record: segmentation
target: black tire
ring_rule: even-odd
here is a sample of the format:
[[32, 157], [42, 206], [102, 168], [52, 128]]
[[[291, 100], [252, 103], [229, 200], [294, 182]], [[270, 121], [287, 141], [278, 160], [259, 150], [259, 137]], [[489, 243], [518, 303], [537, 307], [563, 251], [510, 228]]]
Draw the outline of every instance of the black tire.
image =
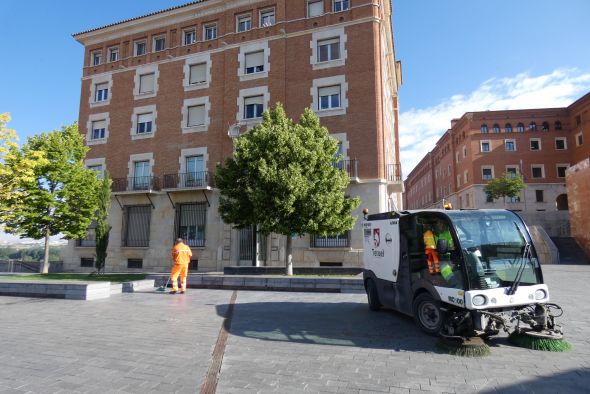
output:
[[430, 335], [437, 336], [441, 330], [445, 317], [443, 312], [440, 307], [440, 302], [436, 300], [428, 293], [422, 293], [415, 298], [413, 304], [413, 310], [414, 320], [421, 330]]
[[380, 302], [378, 293], [377, 288], [373, 280], [372, 279], [368, 279], [367, 281], [366, 288], [368, 298], [368, 302], [369, 308], [372, 311], [376, 311], [380, 310], [381, 306], [381, 302]]

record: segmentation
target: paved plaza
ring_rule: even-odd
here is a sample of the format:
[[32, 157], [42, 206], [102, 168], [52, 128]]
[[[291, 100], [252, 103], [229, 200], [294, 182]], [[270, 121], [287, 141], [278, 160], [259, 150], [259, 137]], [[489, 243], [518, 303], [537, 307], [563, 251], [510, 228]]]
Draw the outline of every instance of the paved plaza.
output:
[[391, 311], [369, 312], [364, 294], [304, 293], [190, 289], [185, 296], [155, 292], [124, 294], [98, 301], [78, 301], [9, 297], [0, 297], [0, 393], [204, 393], [216, 388], [216, 393], [419, 393], [424, 392], [447, 393], [581, 393], [590, 391], [590, 304], [587, 299], [590, 280], [590, 266], [549, 266], [543, 271], [554, 301], [564, 307], [566, 313], [562, 319], [568, 339], [576, 349], [569, 353], [540, 352], [511, 346], [502, 338], [494, 342], [491, 356], [479, 360], [436, 353], [434, 339], [419, 332], [410, 318]]

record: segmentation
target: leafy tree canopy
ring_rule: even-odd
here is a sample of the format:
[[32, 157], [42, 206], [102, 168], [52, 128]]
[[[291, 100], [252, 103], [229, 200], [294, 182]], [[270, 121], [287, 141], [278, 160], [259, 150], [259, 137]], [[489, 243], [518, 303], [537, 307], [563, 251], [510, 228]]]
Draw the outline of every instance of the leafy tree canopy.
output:
[[504, 173], [502, 177], [492, 179], [484, 186], [484, 191], [488, 196], [494, 200], [503, 197], [516, 197], [520, 195], [520, 193], [526, 186], [522, 178], [519, 174]]
[[224, 221], [242, 228], [257, 224], [264, 235], [272, 232], [289, 236], [307, 233], [325, 235], [339, 234], [353, 227], [355, 219], [350, 213], [359, 205], [359, 199], [345, 196], [345, 190], [349, 182], [348, 174], [334, 166], [338, 142], [328, 134], [328, 130], [320, 125], [319, 119], [311, 109], [307, 108], [296, 125], [287, 115], [279, 102], [275, 107], [264, 112], [262, 123], [236, 139], [234, 156], [226, 160], [225, 165], [218, 165], [215, 181], [221, 193], [219, 211]]

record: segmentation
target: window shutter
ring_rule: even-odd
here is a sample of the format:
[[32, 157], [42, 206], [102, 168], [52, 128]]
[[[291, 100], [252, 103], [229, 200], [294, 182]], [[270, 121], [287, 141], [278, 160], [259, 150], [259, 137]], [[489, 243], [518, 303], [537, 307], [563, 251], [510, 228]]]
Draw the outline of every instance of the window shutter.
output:
[[140, 81], [139, 94], [144, 93], [153, 92], [155, 89], [155, 76], [154, 72], [149, 74], [141, 75], [140, 77]]
[[92, 124], [92, 128], [93, 130], [100, 129], [106, 129], [106, 121], [102, 120], [100, 121], [94, 121]]
[[247, 68], [259, 66], [264, 64], [264, 51], [258, 51], [260, 52], [247, 53], [245, 56], [245, 63], [246, 63], [245, 67]]
[[324, 10], [323, 9], [323, 1], [316, 1], [314, 2], [309, 2], [308, 5], [308, 16], [311, 17], [322, 15]]
[[336, 86], [323, 87], [319, 88], [319, 95], [320, 97], [325, 96], [329, 96], [337, 94], [340, 94], [340, 85], [334, 85]]
[[255, 104], [263, 105], [264, 103], [264, 96], [254, 96], [252, 97], [248, 97], [244, 99], [244, 102], [245, 106]]
[[200, 105], [196, 106], [188, 107], [188, 124], [186, 125], [190, 126], [203, 125], [205, 122], [205, 105]]
[[206, 82], [206, 65], [207, 64], [203, 63], [201, 64], [191, 65], [190, 68], [190, 77], [189, 82], [190, 84], [194, 84]]
[[138, 117], [138, 123], [142, 123], [151, 122], [152, 120], [152, 114], [150, 113], [146, 113], [148, 114], [139, 114]]

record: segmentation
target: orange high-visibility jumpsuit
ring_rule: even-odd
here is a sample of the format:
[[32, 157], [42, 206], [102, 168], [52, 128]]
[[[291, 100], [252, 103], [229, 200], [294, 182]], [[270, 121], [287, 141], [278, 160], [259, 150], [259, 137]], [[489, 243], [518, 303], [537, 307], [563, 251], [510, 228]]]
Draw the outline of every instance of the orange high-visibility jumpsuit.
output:
[[429, 271], [431, 273], [436, 273], [440, 272], [440, 268], [438, 256], [436, 249], [436, 244], [434, 235], [431, 230], [428, 230], [423, 234], [425, 247], [425, 252], [427, 259]]
[[171, 272], [172, 290], [174, 292], [178, 291], [178, 287], [177, 280], [180, 275], [181, 281], [181, 292], [186, 292], [186, 280], [188, 272], [188, 267], [190, 260], [192, 256], [192, 252], [190, 248], [184, 243], [180, 242], [181, 243], [176, 244], [172, 250], [172, 257], [174, 261], [174, 264]]

